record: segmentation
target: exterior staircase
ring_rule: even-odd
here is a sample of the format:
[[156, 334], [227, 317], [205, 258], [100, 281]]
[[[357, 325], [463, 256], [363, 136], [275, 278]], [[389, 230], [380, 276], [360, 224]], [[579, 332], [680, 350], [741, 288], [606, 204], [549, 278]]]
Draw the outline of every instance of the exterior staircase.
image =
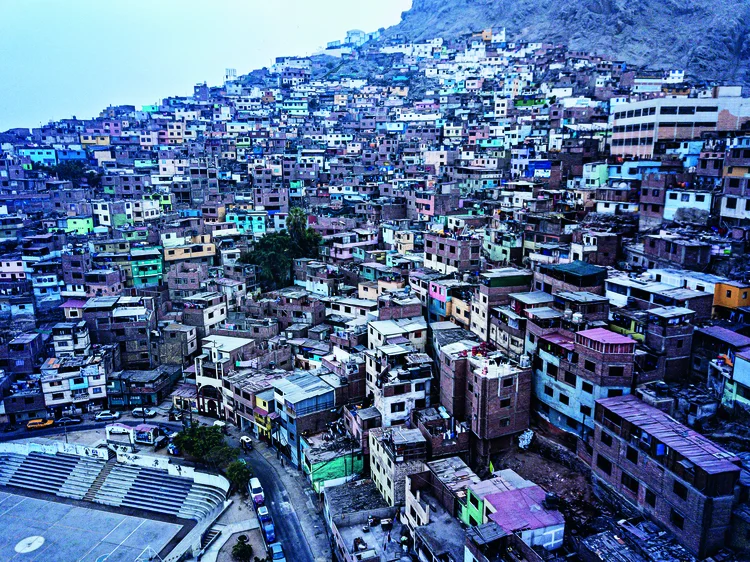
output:
[[84, 500], [93, 502], [96, 495], [99, 491], [112, 470], [116, 464], [116, 459], [110, 458], [105, 465], [86, 493], [83, 498]]
[[220, 536], [225, 526], [219, 524], [211, 527], [203, 536], [201, 542], [201, 550], [204, 551], [216, 539]]

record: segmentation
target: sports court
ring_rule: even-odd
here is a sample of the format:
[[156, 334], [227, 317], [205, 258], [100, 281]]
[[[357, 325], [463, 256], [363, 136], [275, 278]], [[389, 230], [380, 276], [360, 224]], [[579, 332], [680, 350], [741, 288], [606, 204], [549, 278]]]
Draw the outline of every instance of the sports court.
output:
[[23, 496], [0, 492], [0, 560], [20, 562], [135, 562], [148, 546], [158, 553], [182, 529], [181, 525], [86, 508]]

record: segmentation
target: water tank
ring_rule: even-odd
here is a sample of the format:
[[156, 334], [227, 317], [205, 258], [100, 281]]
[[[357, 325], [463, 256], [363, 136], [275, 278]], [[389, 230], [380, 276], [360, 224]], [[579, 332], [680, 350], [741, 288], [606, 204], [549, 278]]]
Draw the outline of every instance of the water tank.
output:
[[520, 357], [519, 362], [519, 366], [522, 368], [527, 368], [531, 366], [530, 356], [524, 354]]
[[583, 314], [579, 312], [577, 312], [572, 315], [572, 319], [574, 323], [579, 324], [583, 322]]
[[571, 309], [567, 308], [564, 311], [564, 318], [568, 320], [570, 320], [571, 319], [573, 315], [573, 311]]

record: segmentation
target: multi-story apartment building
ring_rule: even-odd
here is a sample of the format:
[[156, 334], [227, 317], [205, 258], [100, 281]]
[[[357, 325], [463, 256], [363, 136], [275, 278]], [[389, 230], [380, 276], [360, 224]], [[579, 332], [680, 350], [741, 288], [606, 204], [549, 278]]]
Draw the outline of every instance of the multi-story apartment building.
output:
[[182, 298], [184, 307], [182, 318], [184, 324], [191, 326], [195, 326], [197, 330], [197, 336], [201, 340], [210, 334], [216, 328], [226, 321], [228, 309], [224, 298], [219, 292], [202, 292]]
[[480, 267], [480, 257], [482, 241], [479, 237], [450, 234], [446, 235], [441, 233], [425, 233], [424, 238], [424, 247], [425, 253], [424, 266], [444, 274], [456, 272], [463, 272], [478, 271]]
[[597, 399], [630, 393], [634, 374], [635, 340], [603, 328], [593, 328], [572, 333], [564, 331], [555, 331], [535, 336], [535, 353], [533, 359], [535, 397], [539, 414], [557, 428], [580, 435], [593, 428], [594, 403]]
[[612, 154], [624, 156], [653, 157], [660, 144], [701, 138], [704, 133], [740, 129], [743, 123], [750, 121], [750, 104], [732, 90], [717, 87], [712, 98], [697, 98], [678, 96], [660, 97], [613, 106], [610, 122], [612, 129]]
[[403, 424], [412, 419], [412, 414], [417, 410], [430, 406], [430, 393], [432, 374], [432, 359], [423, 352], [419, 352], [409, 345], [395, 344], [386, 344], [365, 352], [366, 390], [367, 395], [372, 397], [374, 407], [380, 412], [383, 427], [388, 427], [392, 425]]
[[417, 429], [408, 429], [402, 426], [385, 428], [371, 428], [369, 433], [370, 468], [371, 477], [381, 495], [390, 506], [401, 506], [405, 504], [405, 487], [406, 479], [409, 474], [424, 471], [424, 463], [427, 459], [427, 443], [421, 432]]
[[77, 322], [62, 322], [55, 324], [52, 328], [52, 342], [55, 357], [74, 357], [87, 356], [91, 354], [91, 340], [88, 328], [85, 321], [81, 320]]
[[75, 357], [53, 357], [46, 360], [41, 369], [41, 380], [42, 390], [47, 408], [53, 411], [57, 416], [79, 410], [90, 412], [107, 406], [107, 363], [101, 356]]
[[595, 426], [591, 442], [591, 461], [594, 483], [617, 502], [634, 512], [645, 515], [676, 536], [681, 543], [700, 559], [709, 556], [724, 546], [729, 539], [732, 510], [736, 502], [734, 490], [740, 474], [739, 458], [696, 432], [684, 426], [662, 411], [644, 403], [633, 395], [596, 400]]

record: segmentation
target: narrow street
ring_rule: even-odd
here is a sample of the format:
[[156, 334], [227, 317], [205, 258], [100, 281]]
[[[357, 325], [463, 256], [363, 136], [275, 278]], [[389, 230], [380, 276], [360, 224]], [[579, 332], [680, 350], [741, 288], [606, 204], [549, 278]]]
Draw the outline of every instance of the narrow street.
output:
[[[265, 493], [266, 502], [274, 522], [278, 539], [282, 544], [288, 560], [304, 562], [329, 562], [331, 558], [330, 549], [322, 515], [317, 509], [315, 495], [304, 478], [303, 474], [287, 464], [283, 468], [274, 450], [254, 439], [254, 450], [243, 454], [250, 464], [255, 475], [260, 481]], [[238, 446], [238, 438], [230, 434], [229, 443]]]

